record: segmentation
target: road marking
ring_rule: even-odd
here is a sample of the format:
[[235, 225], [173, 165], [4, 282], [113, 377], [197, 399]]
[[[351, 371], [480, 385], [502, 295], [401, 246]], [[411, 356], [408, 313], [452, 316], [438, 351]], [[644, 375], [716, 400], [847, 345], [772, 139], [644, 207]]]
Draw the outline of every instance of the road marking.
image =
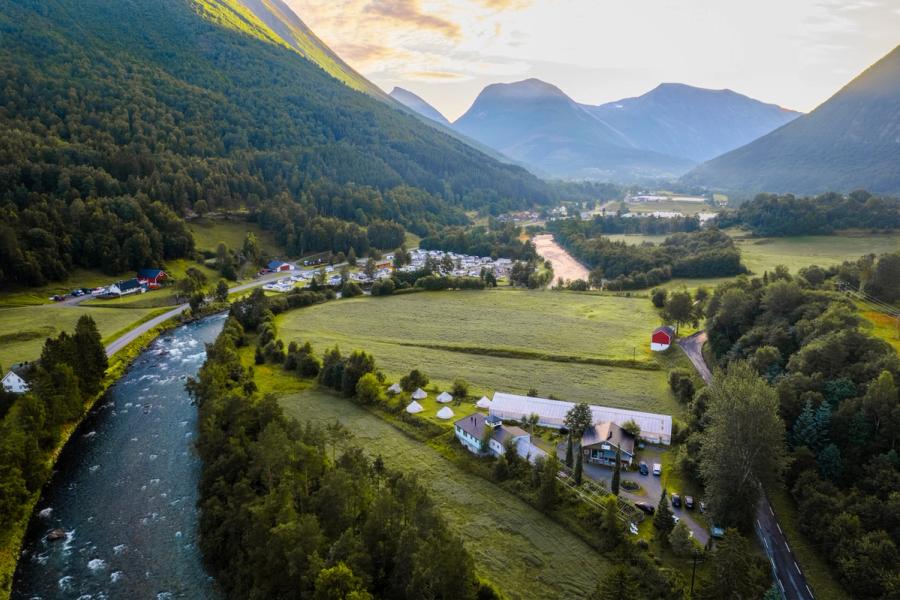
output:
[[810, 598], [814, 598], [813, 594], [807, 583], [806, 588], [810, 596]]
[[758, 518], [756, 521], [758, 526], [760, 529], [761, 531], [762, 529], [762, 527], [760, 522]]
[[771, 515], [774, 516], [774, 512], [770, 504], [769, 503], [768, 507]]
[[787, 542], [788, 541], [785, 541], [785, 545], [789, 553], [791, 552], [791, 550]]
[[777, 582], [782, 592], [782, 595], [785, 591], [785, 588], [783, 583], [782, 583], [781, 579], [776, 579]]
[[781, 530], [780, 523], [779, 525], [776, 521], [776, 526], [778, 529], [780, 534], [783, 535], [783, 531]]
[[802, 574], [802, 573], [796, 561], [794, 561], [794, 565], [797, 570], [797, 572]]
[[[767, 555], [769, 552], [769, 547], [766, 538], [762, 537], [766, 549]], [[774, 567], [774, 564], [773, 565]]]

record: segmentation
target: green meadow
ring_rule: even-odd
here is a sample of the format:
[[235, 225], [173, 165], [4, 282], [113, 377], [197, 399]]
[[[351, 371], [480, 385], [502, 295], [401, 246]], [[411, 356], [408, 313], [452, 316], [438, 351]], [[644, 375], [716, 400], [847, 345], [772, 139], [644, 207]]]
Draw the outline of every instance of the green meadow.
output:
[[498, 390], [524, 394], [533, 387], [542, 396], [678, 415], [681, 409], [666, 386], [667, 367], [684, 360], [675, 347], [664, 357], [650, 356], [648, 335], [660, 320], [647, 299], [546, 291], [531, 291], [502, 288], [488, 291], [419, 293], [379, 298], [360, 297], [292, 311], [278, 317], [279, 336], [286, 341], [309, 341], [318, 353], [337, 344], [345, 353], [358, 348], [373, 353], [378, 365], [392, 381], [416, 367], [429, 375], [433, 387], [445, 389], [458, 377], [473, 385], [472, 394], [489, 394]]
[[255, 367], [260, 391], [276, 393], [286, 414], [302, 422], [309, 421], [320, 423], [340, 421], [354, 434], [351, 444], [359, 446], [372, 456], [381, 455], [388, 467], [414, 473], [429, 490], [430, 495], [453, 530], [461, 536], [466, 547], [473, 555], [478, 573], [496, 585], [510, 599], [539, 598], [585, 598], [591, 593], [609, 565], [608, 561], [568, 530], [515, 496], [481, 477], [462, 470], [430, 445], [414, 440], [374, 414], [338, 395], [316, 388], [276, 367], [262, 365]]

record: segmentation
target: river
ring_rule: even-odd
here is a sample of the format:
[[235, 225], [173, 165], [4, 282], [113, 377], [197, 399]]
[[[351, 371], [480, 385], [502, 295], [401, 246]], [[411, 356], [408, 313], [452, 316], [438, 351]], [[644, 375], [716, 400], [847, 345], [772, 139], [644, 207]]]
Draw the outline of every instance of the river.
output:
[[[197, 413], [184, 387], [186, 379], [196, 373], [205, 359], [205, 343], [212, 342], [224, 325], [223, 315], [180, 327], [159, 337], [134, 363], [125, 375], [93, 409], [65, 449], [56, 465], [57, 473], [49, 483], [32, 517], [13, 585], [12, 599], [132, 599], [219, 598], [211, 578], [205, 573], [197, 541], [199, 461], [193, 449]], [[65, 530], [65, 539], [49, 542], [47, 534], [57, 528]]]

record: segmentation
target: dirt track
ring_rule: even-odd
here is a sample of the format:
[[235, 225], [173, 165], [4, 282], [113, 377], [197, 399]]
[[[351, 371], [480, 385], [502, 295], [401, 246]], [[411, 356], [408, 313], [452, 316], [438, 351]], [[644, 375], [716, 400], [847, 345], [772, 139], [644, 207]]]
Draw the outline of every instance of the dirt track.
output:
[[551, 234], [542, 234], [535, 236], [532, 240], [536, 247], [538, 253], [544, 258], [551, 261], [553, 266], [555, 279], [571, 280], [580, 279], [588, 281], [589, 271], [556, 242]]

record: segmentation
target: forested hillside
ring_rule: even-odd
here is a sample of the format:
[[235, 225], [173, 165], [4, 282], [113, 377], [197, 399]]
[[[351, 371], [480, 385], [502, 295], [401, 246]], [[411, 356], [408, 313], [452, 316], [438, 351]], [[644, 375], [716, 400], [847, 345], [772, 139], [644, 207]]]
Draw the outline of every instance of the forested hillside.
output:
[[262, 41], [251, 34], [199, 16], [198, 6], [186, 0], [124, 0], [112, 3], [95, 0], [13, 0], [0, 6], [0, 255], [0, 286], [16, 283], [36, 284], [63, 277], [72, 266], [99, 267], [111, 272], [153, 264], [191, 252], [192, 242], [179, 218], [193, 211], [262, 207], [277, 199], [295, 237], [316, 226], [322, 218], [338, 218], [364, 227], [370, 219], [390, 219], [423, 232], [432, 223], [463, 220], [462, 209], [498, 210], [548, 201], [550, 190], [544, 183], [516, 167], [501, 164], [411, 116], [345, 86], [286, 46]]

